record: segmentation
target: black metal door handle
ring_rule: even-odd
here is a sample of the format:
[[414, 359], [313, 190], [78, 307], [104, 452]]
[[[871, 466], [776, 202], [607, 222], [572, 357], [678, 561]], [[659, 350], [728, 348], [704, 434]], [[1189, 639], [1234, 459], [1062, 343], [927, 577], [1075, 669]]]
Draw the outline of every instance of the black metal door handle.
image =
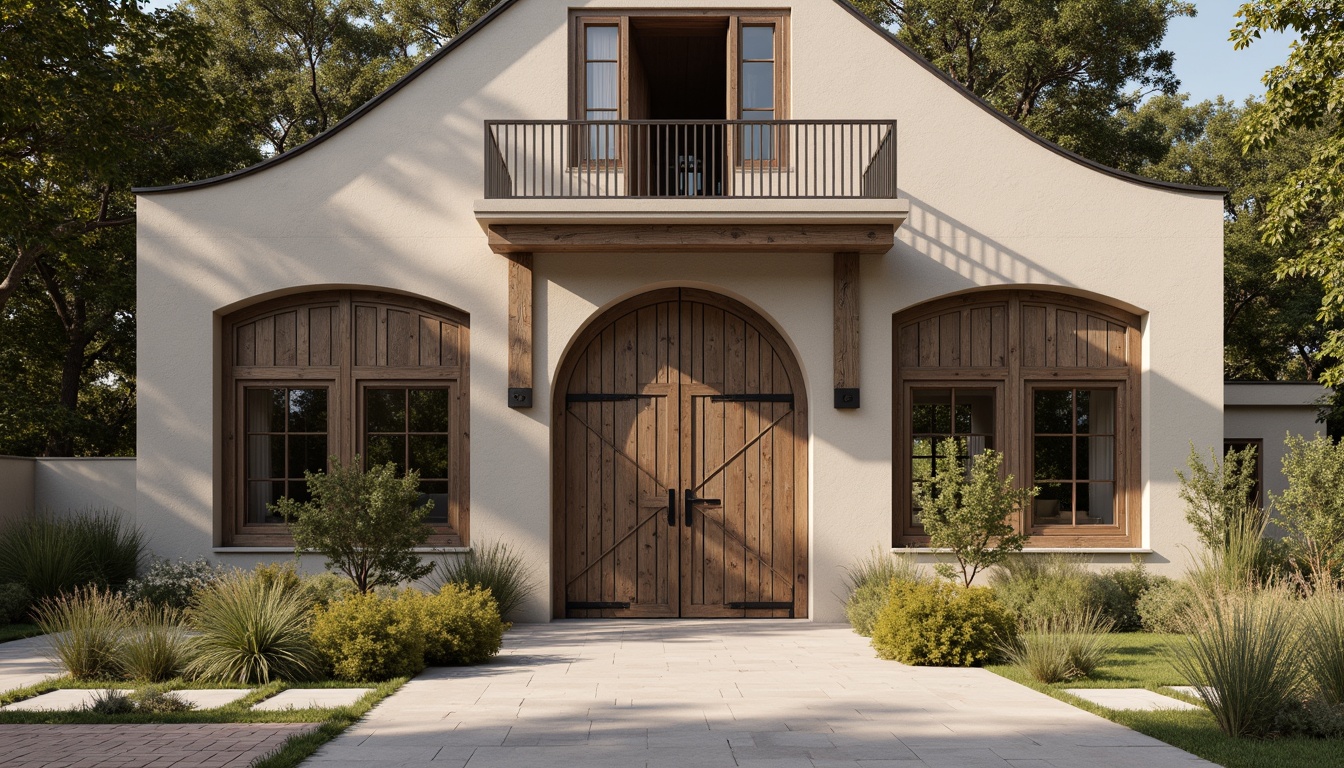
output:
[[668, 501], [667, 506], [667, 522], [670, 527], [676, 526], [676, 496], [675, 489], [669, 488], [667, 492]]
[[688, 488], [685, 492], [684, 517], [686, 527], [692, 527], [692, 510], [696, 504], [721, 505], [721, 499], [701, 498], [696, 497], [694, 491]]

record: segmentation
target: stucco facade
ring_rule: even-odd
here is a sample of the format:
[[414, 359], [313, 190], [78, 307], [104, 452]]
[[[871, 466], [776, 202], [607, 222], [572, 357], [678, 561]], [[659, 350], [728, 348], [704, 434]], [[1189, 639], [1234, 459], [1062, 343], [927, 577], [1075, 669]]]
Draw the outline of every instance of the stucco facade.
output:
[[1079, 162], [1014, 129], [833, 0], [699, 2], [700, 9], [789, 9], [791, 118], [898, 120], [899, 189], [910, 210], [889, 253], [861, 257], [861, 409], [832, 409], [832, 262], [814, 253], [664, 254], [646, 252], [542, 254], [535, 259], [535, 406], [508, 408], [508, 261], [489, 249], [475, 210], [483, 194], [482, 122], [489, 119], [562, 119], [567, 115], [569, 15], [574, 8], [668, 8], [650, 0], [517, 0], [377, 105], [307, 150], [220, 183], [141, 194], [138, 200], [138, 517], [156, 553], [248, 565], [286, 553], [222, 547], [221, 321], [230, 312], [267, 298], [325, 287], [363, 287], [424, 296], [470, 315], [470, 507], [472, 540], [506, 538], [533, 559], [543, 585], [525, 614], [530, 621], [551, 617], [552, 489], [552, 387], [566, 350], [592, 317], [630, 297], [662, 287], [700, 287], [738, 300], [771, 322], [798, 359], [808, 400], [810, 619], [840, 621], [843, 568], [857, 555], [892, 542], [893, 456], [892, 423], [893, 313], [937, 297], [989, 287], [1037, 286], [1101, 300], [1141, 316], [1141, 545], [1095, 553], [1097, 562], [1126, 562], [1135, 548], [1158, 573], [1179, 571], [1194, 540], [1182, 517], [1174, 470], [1183, 466], [1189, 447], [1222, 444], [1222, 203], [1220, 194], [1141, 183]]

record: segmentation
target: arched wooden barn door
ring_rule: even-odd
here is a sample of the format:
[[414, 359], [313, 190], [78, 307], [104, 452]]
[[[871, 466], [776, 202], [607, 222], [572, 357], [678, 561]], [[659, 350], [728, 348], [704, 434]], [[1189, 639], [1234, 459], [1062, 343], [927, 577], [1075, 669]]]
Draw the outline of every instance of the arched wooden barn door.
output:
[[803, 617], [807, 610], [806, 398], [797, 364], [781, 338], [763, 318], [740, 303], [717, 294], [689, 289], [668, 289], [638, 296], [603, 314], [582, 333], [561, 368], [556, 406], [556, 615], [572, 617]]

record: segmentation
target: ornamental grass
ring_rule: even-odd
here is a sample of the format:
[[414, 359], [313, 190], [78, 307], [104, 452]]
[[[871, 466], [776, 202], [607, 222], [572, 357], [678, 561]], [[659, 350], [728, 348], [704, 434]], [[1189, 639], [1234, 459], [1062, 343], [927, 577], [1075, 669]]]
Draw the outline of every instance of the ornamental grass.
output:
[[245, 572], [235, 572], [220, 579], [198, 593], [189, 615], [189, 626], [198, 633], [192, 644], [195, 656], [186, 668], [187, 676], [215, 682], [256, 684], [279, 680], [291, 681], [313, 679], [321, 670], [321, 661], [313, 646], [309, 633], [310, 603], [294, 590], [285, 589], [285, 584]]

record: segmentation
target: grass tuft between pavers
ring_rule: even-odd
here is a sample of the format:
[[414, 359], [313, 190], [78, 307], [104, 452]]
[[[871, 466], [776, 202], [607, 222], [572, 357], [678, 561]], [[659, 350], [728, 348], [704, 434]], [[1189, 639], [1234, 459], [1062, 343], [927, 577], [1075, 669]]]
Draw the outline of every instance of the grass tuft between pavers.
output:
[[1188, 683], [1165, 658], [1167, 645], [1175, 636], [1146, 633], [1123, 633], [1110, 636], [1116, 645], [1103, 664], [1092, 677], [1055, 684], [1044, 684], [1036, 681], [1019, 668], [1011, 665], [989, 665], [987, 670], [1228, 768], [1283, 768], [1290, 766], [1321, 768], [1344, 768], [1344, 740], [1313, 739], [1297, 737], [1262, 741], [1230, 738], [1219, 729], [1211, 713], [1202, 708], [1197, 711], [1164, 710], [1160, 711], [1114, 710], [1102, 707], [1065, 692], [1065, 688], [1144, 688], [1199, 705], [1199, 700], [1169, 687]]

